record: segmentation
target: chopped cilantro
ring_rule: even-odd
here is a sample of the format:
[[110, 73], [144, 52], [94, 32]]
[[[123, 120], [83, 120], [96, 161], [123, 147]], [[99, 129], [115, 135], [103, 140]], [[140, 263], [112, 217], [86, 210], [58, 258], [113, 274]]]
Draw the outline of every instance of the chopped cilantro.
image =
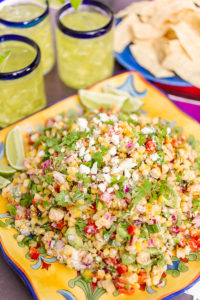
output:
[[127, 177], [120, 177], [120, 179], [116, 179], [118, 178], [116, 176], [112, 176], [111, 180], [111, 184], [110, 185], [112, 186], [116, 184], [117, 184], [121, 187], [119, 188], [122, 188], [123, 184], [127, 179]]
[[68, 192], [61, 191], [61, 192], [57, 194], [55, 198], [56, 204], [64, 207], [69, 205], [73, 205], [74, 204], [70, 199], [68, 193]]
[[16, 216], [14, 215], [16, 215], [16, 210], [17, 212], [16, 207], [12, 206], [14, 205], [9, 204], [7, 205], [7, 209], [11, 214], [12, 215]]
[[43, 177], [45, 182], [49, 184], [53, 183], [54, 180], [52, 176], [48, 174], [45, 174], [47, 175], [43, 175], [45, 176]]
[[145, 143], [147, 139], [145, 134], [141, 132], [139, 132], [138, 135], [138, 142], [140, 146], [145, 144]]
[[193, 211], [199, 211], [200, 209], [200, 198], [196, 199], [195, 198], [192, 202], [193, 207]]
[[103, 157], [101, 152], [99, 151], [97, 151], [92, 157], [93, 162], [97, 162], [97, 164], [98, 168], [102, 167], [103, 163]]
[[91, 183], [91, 178], [86, 176], [87, 175], [83, 173], [82, 175], [79, 171], [77, 174], [76, 172], [76, 176], [78, 181], [82, 181], [84, 186], [90, 183]]
[[120, 113], [118, 117], [120, 121], [121, 120], [122, 121], [126, 121], [128, 118], [126, 114]]
[[23, 207], [27, 207], [25, 206], [32, 204], [33, 196], [34, 195], [28, 194], [23, 194], [21, 201], [20, 199], [20, 203]]
[[105, 124], [110, 125], [114, 125], [114, 121], [108, 120], [110, 121], [106, 121]]
[[191, 145], [192, 149], [196, 149], [196, 148], [200, 143], [199, 141], [196, 141], [193, 135], [190, 135], [187, 139], [186, 141]]
[[110, 148], [109, 147], [105, 147], [103, 144], [101, 147], [100, 145], [100, 149], [102, 153], [102, 155], [106, 154], [107, 152]]
[[78, 219], [75, 225], [76, 232], [78, 236], [79, 236], [84, 240], [82, 241], [86, 241], [88, 240], [86, 236], [85, 235], [85, 228], [87, 224], [88, 223], [84, 220], [80, 219]]
[[75, 148], [76, 143], [79, 139], [84, 138], [86, 138], [88, 134], [86, 131], [82, 132], [75, 131], [71, 131], [68, 135], [63, 137], [62, 141], [65, 146], [66, 144], [69, 149], [74, 150]]
[[84, 193], [79, 190], [78, 190], [72, 195], [74, 196], [72, 196], [74, 201], [78, 201], [79, 200], [84, 199]]
[[121, 200], [125, 197], [126, 193], [122, 190], [118, 191], [115, 191], [115, 194], [117, 197], [118, 198]]

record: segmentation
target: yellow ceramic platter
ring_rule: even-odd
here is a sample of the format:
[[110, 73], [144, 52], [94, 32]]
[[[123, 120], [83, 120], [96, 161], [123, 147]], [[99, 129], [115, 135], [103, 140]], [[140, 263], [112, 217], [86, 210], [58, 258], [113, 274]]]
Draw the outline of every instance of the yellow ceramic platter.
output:
[[[31, 293], [34, 299], [47, 300], [61, 300], [65, 299], [70, 300], [127, 300], [134, 299], [147, 300], [170, 299], [179, 294], [191, 286], [200, 279], [200, 261], [188, 262], [189, 271], [181, 273], [179, 277], [174, 278], [169, 275], [167, 277], [167, 285], [162, 288], [154, 288], [144, 292], [138, 290], [133, 296], [115, 296], [106, 294], [104, 290], [97, 288], [93, 291], [90, 285], [82, 281], [75, 270], [72, 270], [63, 265], [56, 262], [55, 258], [40, 256], [37, 261], [32, 262], [26, 258], [27, 249], [19, 246], [13, 236], [16, 232], [16, 229], [8, 229], [0, 227], [0, 250], [7, 261], [15, 270], [25, 282]], [[162, 93], [145, 80], [138, 74], [134, 72], [126, 72], [101, 82], [90, 88], [93, 91], [100, 91], [103, 85], [108, 84], [117, 87], [121, 86], [122, 89], [127, 89], [133, 94], [141, 98], [144, 103], [143, 108], [151, 117], [159, 116], [165, 119], [176, 122], [176, 125], [183, 127], [186, 135], [192, 134], [195, 138], [199, 139], [200, 125], [182, 112]], [[52, 106], [29, 117], [18, 123], [24, 136], [30, 128], [34, 128], [39, 124], [44, 124], [47, 119], [67, 110], [74, 109], [81, 113], [81, 107], [78, 101], [77, 94], [57, 103]], [[7, 200], [0, 196], [0, 217], [3, 222], [8, 218], [6, 210]], [[12, 126], [0, 131], [0, 159], [3, 155], [3, 144], [7, 134]], [[50, 264], [48, 270], [42, 267], [42, 262]], [[173, 268], [177, 269], [177, 262], [174, 262]]]

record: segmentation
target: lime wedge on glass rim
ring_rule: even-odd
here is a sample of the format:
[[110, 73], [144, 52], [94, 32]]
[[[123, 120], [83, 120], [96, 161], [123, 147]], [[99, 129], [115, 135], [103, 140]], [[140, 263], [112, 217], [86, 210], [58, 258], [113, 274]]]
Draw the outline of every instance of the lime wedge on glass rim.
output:
[[10, 181], [7, 179], [0, 176], [0, 189], [4, 188], [5, 187], [9, 184], [10, 184]]
[[22, 170], [23, 168], [23, 163], [25, 155], [24, 154], [24, 149], [22, 137], [21, 133], [20, 128], [19, 126], [15, 126], [15, 127], [11, 129], [8, 133], [6, 140], [6, 156], [9, 163], [14, 169], [18, 170]]
[[123, 95], [128, 97], [128, 98], [124, 103], [122, 107], [122, 110], [125, 112], [129, 113], [137, 111], [142, 105], [144, 103], [141, 101], [136, 97], [132, 97], [128, 92], [119, 90], [119, 89], [111, 87], [112, 86], [106, 85], [103, 87], [103, 91], [106, 93], [109, 93], [115, 95], [121, 96]]
[[128, 100], [128, 99], [127, 95], [114, 95], [107, 93], [94, 92], [85, 90], [80, 90], [79, 92], [79, 96], [82, 103], [84, 105], [88, 108], [93, 109], [98, 109], [102, 107], [108, 108], [106, 107], [116, 106], [120, 108], [122, 107], [126, 100]]
[[1, 160], [0, 163], [0, 175], [7, 177], [8, 176], [12, 175], [17, 171], [15, 170], [6, 164], [4, 164]]

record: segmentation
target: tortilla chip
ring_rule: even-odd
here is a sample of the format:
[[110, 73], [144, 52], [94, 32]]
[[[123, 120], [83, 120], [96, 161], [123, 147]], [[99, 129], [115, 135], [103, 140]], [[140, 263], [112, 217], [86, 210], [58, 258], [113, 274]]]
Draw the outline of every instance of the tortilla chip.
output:
[[172, 27], [176, 34], [182, 46], [188, 54], [192, 60], [196, 61], [196, 63], [200, 63], [200, 36], [199, 32], [195, 31], [190, 25], [184, 22], [181, 22], [175, 25], [172, 25]]
[[194, 4], [192, 0], [157, 0], [156, 2], [155, 0], [156, 7], [154, 15], [152, 17], [150, 22], [156, 26], [156, 27], [160, 27], [165, 21], [169, 20], [172, 15], [178, 13], [183, 10], [187, 9], [194, 10], [198, 10], [197, 6]]
[[158, 59], [158, 60], [161, 64], [162, 62], [165, 58], [167, 54], [167, 50], [169, 46], [169, 40], [167, 38], [163, 37], [159, 39], [158, 39], [153, 42], [153, 46], [157, 55]]
[[174, 40], [170, 42], [169, 51], [170, 49], [170, 54], [166, 57], [162, 64], [162, 66], [168, 69], [174, 70], [177, 75], [178, 75], [185, 80], [189, 82], [193, 85], [200, 88], [200, 71], [199, 64], [198, 64], [191, 60], [181, 45], [179, 41], [180, 40]]
[[135, 16], [135, 20], [130, 25], [131, 27], [135, 38], [140, 39], [156, 39], [162, 37], [167, 31], [170, 25], [166, 24], [160, 28], [158, 28], [151, 24], [142, 22], [140, 21], [139, 16], [138, 18], [136, 14]]
[[127, 45], [132, 41], [133, 34], [131, 29], [130, 24], [134, 21], [132, 15], [131, 15], [127, 17], [120, 22], [115, 29], [114, 36], [114, 50], [117, 52], [122, 52]]
[[133, 45], [130, 46], [130, 50], [134, 57], [141, 66], [142, 66], [154, 75], [154, 76], [159, 77], [170, 77], [174, 75], [173, 72], [167, 70], [163, 67], [162, 67], [160, 63], [154, 47], [151, 41], [145, 41], [143, 42], [138, 42], [137, 44]]
[[142, 1], [140, 2], [134, 2], [130, 5], [128, 6], [124, 9], [119, 11], [116, 15], [117, 18], [122, 18], [133, 13], [136, 14], [143, 14], [147, 16], [152, 16], [154, 11], [154, 6], [156, 5], [152, 2], [146, 1]]

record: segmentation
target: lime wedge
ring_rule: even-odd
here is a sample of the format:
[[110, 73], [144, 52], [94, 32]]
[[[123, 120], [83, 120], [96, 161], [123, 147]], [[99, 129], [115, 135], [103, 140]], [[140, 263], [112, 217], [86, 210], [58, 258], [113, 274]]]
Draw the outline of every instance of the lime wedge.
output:
[[9, 131], [6, 140], [6, 153], [7, 159], [9, 163], [14, 169], [21, 170], [23, 169], [24, 153], [24, 149], [22, 137], [21, 132], [19, 126], [15, 126], [14, 128]]
[[142, 105], [143, 103], [138, 98], [130, 96], [130, 94], [128, 92], [120, 90], [116, 88], [114, 88], [108, 85], [106, 85], [103, 87], [103, 91], [107, 93], [109, 93], [115, 95], [122, 96], [126, 96], [127, 98], [127, 99], [124, 103], [122, 107], [122, 110], [125, 112], [129, 113], [137, 111]]
[[121, 108], [125, 101], [128, 99], [127, 96], [123, 95], [119, 96], [106, 93], [93, 92], [85, 90], [80, 90], [79, 92], [79, 96], [82, 103], [84, 105], [88, 108], [93, 109], [98, 109], [101, 107], [105, 107], [116, 106], [120, 108]]
[[125, 112], [129, 113], [137, 111], [142, 105], [143, 104], [138, 98], [134, 98], [132, 96], [129, 100], [125, 101], [125, 103], [123, 105], [122, 110]]
[[115, 88], [107, 84], [103, 86], [103, 92], [106, 93], [107, 93], [119, 96], [125, 96], [129, 99], [131, 97], [129, 93], [125, 91]]
[[0, 176], [0, 189], [4, 188], [5, 187], [9, 184], [10, 184], [10, 181], [7, 179]]
[[6, 164], [4, 164], [1, 160], [0, 162], [0, 175], [7, 176], [8, 176], [13, 174], [17, 171], [15, 170]]

